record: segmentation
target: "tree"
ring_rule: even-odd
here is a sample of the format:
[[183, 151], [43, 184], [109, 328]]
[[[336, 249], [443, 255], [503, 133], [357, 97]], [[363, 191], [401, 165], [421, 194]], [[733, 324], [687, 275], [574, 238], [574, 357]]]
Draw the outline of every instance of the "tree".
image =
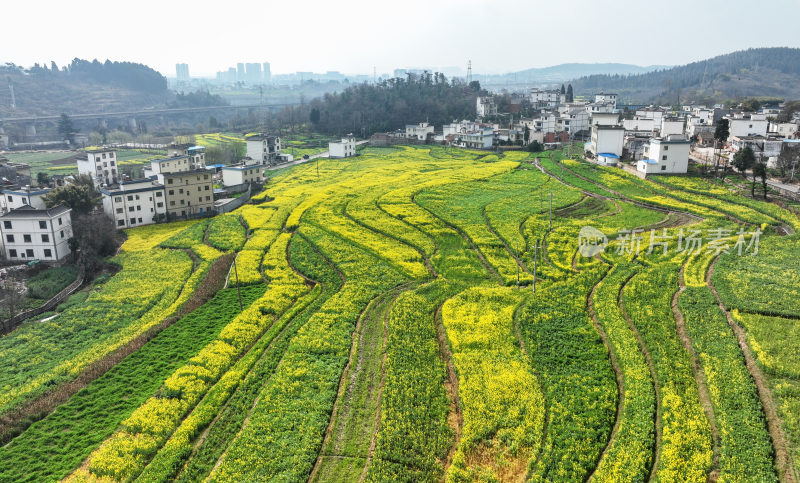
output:
[[37, 184], [41, 186], [49, 185], [51, 178], [46, 172], [40, 172], [38, 173], [37, 174]]
[[114, 225], [114, 221], [102, 212], [98, 214], [81, 214], [73, 218], [73, 228], [75, 241], [70, 244], [70, 248], [75, 247], [80, 247], [80, 261], [86, 272], [90, 276], [98, 272], [102, 267], [102, 259], [115, 253], [121, 241], [120, 234]]
[[566, 95], [565, 85], [563, 84], [561, 85], [561, 89], [560, 91], [561, 95]]
[[754, 98], [749, 98], [751, 99], [747, 99], [741, 103], [742, 107], [745, 111], [753, 112], [757, 112], [761, 108], [761, 104], [758, 99]]
[[733, 160], [733, 164], [736, 169], [738, 169], [743, 177], [746, 171], [754, 166], [756, 161], [754, 152], [750, 146], [746, 146], [735, 154]]
[[[720, 119], [717, 124], [715, 130], [714, 134], [715, 144], [715, 150], [718, 144], [722, 146], [724, 142], [728, 139], [730, 133], [729, 128], [729, 121], [726, 119]], [[715, 152], [715, 177], [717, 172], [719, 161], [719, 155]]]
[[[753, 173], [754, 183], [757, 176], [761, 179], [763, 191], [763, 195], [765, 200], [767, 199], [767, 169], [766, 164], [759, 162], [753, 168]], [[754, 189], [752, 195], [754, 196]]]
[[315, 125], [319, 123], [320, 119], [320, 110], [317, 108], [313, 108], [310, 112], [309, 119], [311, 123]]
[[524, 132], [523, 135], [524, 139], [524, 143], [527, 145], [529, 143], [530, 139], [530, 129], [528, 125], [526, 124], [524, 128]]
[[787, 177], [787, 171], [794, 173], [794, 168], [800, 160], [800, 149], [790, 147], [788, 143], [783, 143], [781, 151], [777, 159], [777, 166], [780, 171], [781, 177]]
[[70, 144], [74, 144], [74, 137], [75, 129], [71, 119], [66, 113], [62, 113], [58, 122], [58, 132], [64, 140], [68, 140]]
[[566, 91], [566, 102], [570, 103], [574, 102], [574, 97], [572, 84], [568, 84]]
[[70, 208], [77, 214], [84, 214], [94, 209], [97, 199], [93, 197], [91, 191], [85, 186], [72, 183], [51, 191], [43, 197], [45, 203], [48, 208], [60, 205], [64, 205]]
[[472, 81], [468, 84], [469, 88], [473, 90], [478, 92], [481, 91], [481, 87], [479, 81], [475, 80], [473, 81]]

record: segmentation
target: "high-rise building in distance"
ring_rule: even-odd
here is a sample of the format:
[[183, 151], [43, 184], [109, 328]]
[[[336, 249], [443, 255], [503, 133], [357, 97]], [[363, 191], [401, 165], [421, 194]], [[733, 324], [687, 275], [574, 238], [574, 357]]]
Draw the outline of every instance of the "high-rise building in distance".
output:
[[245, 81], [245, 64], [243, 63], [237, 63], [237, 76], [236, 81], [239, 82]]
[[188, 64], [184, 63], [176, 63], [176, 76], [178, 81], [188, 81], [190, 77], [189, 74], [189, 68]]
[[263, 68], [262, 72], [263, 80], [265, 83], [269, 83], [271, 80], [271, 76], [270, 63], [268, 62], [263, 62]]
[[262, 83], [261, 63], [247, 63], [245, 67], [246, 67], [246, 77], [245, 81], [249, 84], [253, 85]]

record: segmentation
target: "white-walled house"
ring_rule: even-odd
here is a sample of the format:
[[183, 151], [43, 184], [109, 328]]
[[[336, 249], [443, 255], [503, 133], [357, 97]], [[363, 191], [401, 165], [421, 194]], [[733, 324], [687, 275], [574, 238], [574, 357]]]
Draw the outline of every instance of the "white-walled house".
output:
[[244, 158], [242, 162], [232, 165], [224, 166], [221, 168], [223, 185], [227, 187], [240, 185], [253, 182], [259, 183], [264, 180], [264, 171], [266, 165], [250, 158]]
[[109, 185], [116, 184], [119, 178], [116, 151], [112, 149], [101, 149], [99, 150], [87, 151], [85, 158], [78, 158], [76, 161], [79, 174], [86, 174], [90, 176], [98, 189], [103, 185]]
[[166, 216], [167, 212], [165, 190], [163, 185], [151, 179], [142, 179], [123, 182], [116, 186], [100, 189], [102, 195], [104, 212], [113, 219], [117, 229], [127, 228], [154, 223], [160, 218], [158, 215]]
[[653, 119], [643, 118], [636, 118], [632, 119], [623, 119], [623, 126], [626, 131], [637, 132], [652, 132], [655, 128], [655, 122]]
[[[351, 134], [337, 142], [329, 142], [329, 158], [337, 159], [355, 156], [356, 150], [356, 143], [355, 139]], [[433, 128], [431, 126], [431, 133]]]
[[619, 114], [612, 112], [592, 112], [591, 115], [590, 124], [593, 126], [597, 125], [608, 126], [616, 126], [619, 121]]
[[406, 125], [405, 130], [405, 137], [409, 139], [415, 139], [423, 141], [427, 139], [428, 135], [433, 135], [434, 131], [434, 126], [430, 125], [426, 122], [417, 124]]
[[560, 101], [560, 90], [542, 90], [544, 89], [532, 88], [529, 94], [529, 99], [532, 106], [542, 108], [554, 108], [558, 106]]
[[5, 259], [12, 261], [29, 261], [34, 260], [59, 261], [71, 253], [67, 242], [72, 236], [71, 209], [64, 206], [58, 206], [47, 209], [37, 209], [27, 206], [10, 211], [0, 217], [0, 231], [3, 241], [3, 248]]
[[469, 130], [464, 129], [457, 133], [453, 134], [453, 138], [452, 145], [465, 148], [478, 149], [492, 149], [494, 142], [494, 128], [485, 126], [483, 127], [479, 127]]
[[246, 138], [246, 156], [259, 162], [267, 164], [286, 159], [282, 157], [282, 151], [281, 138], [277, 136], [273, 136], [265, 134], [260, 134]]
[[769, 123], [765, 116], [761, 114], [741, 114], [743, 115], [727, 116], [729, 123], [729, 139], [734, 137], [753, 136], [762, 136], [766, 137]]
[[666, 138], [652, 138], [649, 145], [645, 145], [645, 149], [643, 158], [637, 162], [637, 170], [645, 175], [650, 174], [686, 174], [688, 167], [690, 141], [682, 135], [673, 135]]
[[796, 133], [800, 132], [800, 126], [796, 123], [790, 122], [774, 123], [770, 122], [768, 128], [769, 134], [773, 134], [780, 137], [785, 138], [792, 138]]
[[46, 205], [43, 197], [50, 192], [51, 188], [38, 188], [27, 186], [16, 188], [9, 188], [2, 190], [2, 197], [0, 197], [0, 212], [4, 213], [14, 209], [29, 206], [38, 209], [44, 209]]
[[618, 156], [622, 156], [625, 129], [621, 126], [614, 126], [594, 125], [591, 132], [590, 151], [597, 156], [600, 153], [610, 153]]
[[615, 110], [616, 108], [618, 95], [614, 93], [599, 93], [594, 95], [594, 102], [598, 104], [612, 104]]
[[191, 171], [205, 169], [205, 163], [198, 161], [198, 157], [186, 155], [180, 155], [172, 157], [156, 159], [151, 160], [151, 165], [144, 168], [144, 176], [147, 178], [152, 178], [161, 174], [170, 173], [186, 172]]
[[492, 116], [497, 115], [498, 112], [496, 103], [494, 97], [489, 96], [485, 97], [477, 97], [476, 102], [476, 112], [478, 117]]
[[676, 117], [663, 117], [661, 123], [659, 131], [659, 137], [664, 138], [673, 135], [684, 135], [684, 119]]

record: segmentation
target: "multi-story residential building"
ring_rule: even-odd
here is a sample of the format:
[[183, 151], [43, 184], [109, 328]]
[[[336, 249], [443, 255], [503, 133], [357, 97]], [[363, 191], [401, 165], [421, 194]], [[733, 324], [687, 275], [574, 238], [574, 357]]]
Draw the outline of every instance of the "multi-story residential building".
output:
[[104, 212], [115, 221], [115, 226], [119, 229], [127, 228], [154, 223], [166, 217], [166, 199], [164, 186], [156, 181], [149, 179], [141, 179], [122, 182], [118, 185], [101, 189], [100, 192], [103, 198], [103, 204]]
[[205, 165], [205, 146], [198, 146], [190, 144], [176, 144], [174, 143], [167, 146], [167, 157], [190, 156], [190, 162], [199, 167], [200, 167]]
[[665, 114], [664, 110], [658, 107], [648, 107], [650, 108], [638, 109], [635, 114], [637, 118], [644, 119], [653, 119], [656, 125], [660, 127], [661, 121]]
[[557, 120], [556, 131], [564, 131], [568, 133], [570, 137], [574, 137], [579, 134], [588, 132], [590, 126], [589, 121], [590, 117], [588, 112], [582, 107], [576, 107], [561, 113]]
[[4, 213], [21, 207], [30, 206], [36, 209], [44, 209], [46, 206], [44, 198], [51, 190], [50, 188], [37, 188], [26, 185], [26, 186], [14, 188], [7, 188], [2, 190], [2, 196], [0, 199], [0, 212]]
[[775, 135], [784, 138], [792, 138], [796, 136], [800, 130], [800, 126], [798, 123], [790, 122], [774, 123], [770, 122], [768, 128], [768, 134]]
[[551, 133], [556, 132], [556, 116], [554, 113], [547, 111], [541, 111], [540, 114], [532, 119], [532, 127], [529, 126], [533, 132]]
[[614, 126], [618, 125], [619, 119], [619, 114], [612, 112], [591, 112], [590, 123], [593, 126], [597, 125], [608, 126]]
[[495, 101], [494, 97], [488, 96], [486, 97], [477, 97], [476, 102], [476, 108], [477, 116], [480, 117], [492, 116], [497, 115], [497, 105]]
[[597, 104], [611, 104], [613, 107], [613, 109], [616, 109], [618, 95], [614, 93], [599, 93], [594, 95], [594, 102]]
[[724, 117], [729, 120], [729, 138], [747, 136], [761, 136], [766, 137], [769, 123], [764, 114], [736, 114]]
[[643, 158], [637, 162], [637, 170], [645, 175], [650, 174], [681, 174], [687, 172], [690, 146], [690, 141], [682, 135], [671, 135], [666, 137], [653, 138], [645, 148]]
[[545, 90], [534, 88], [530, 92], [529, 97], [531, 105], [536, 108], [554, 108], [558, 106], [561, 99], [560, 90]]
[[13, 185], [22, 186], [32, 184], [31, 174], [31, 170], [29, 165], [21, 163], [15, 163], [8, 160], [7, 158], [0, 156], [0, 185]]
[[69, 255], [70, 251], [68, 241], [72, 236], [71, 209], [63, 206], [58, 206], [47, 209], [37, 209], [30, 206], [26, 206], [11, 211], [0, 216], [0, 235], [2, 235], [4, 255], [6, 259], [14, 261], [28, 261], [33, 260], [58, 261]]
[[259, 183], [264, 180], [264, 170], [266, 167], [264, 164], [250, 158], [244, 158], [241, 162], [236, 164], [221, 167], [223, 185], [227, 187], [241, 185], [254, 182]]
[[205, 163], [198, 161], [198, 156], [181, 155], [173, 157], [156, 159], [151, 160], [150, 166], [144, 168], [144, 178], [152, 178], [156, 177], [162, 173], [172, 173], [196, 170], [201, 170], [205, 169]]
[[684, 130], [685, 122], [683, 118], [677, 117], [662, 117], [659, 132], [659, 136], [663, 138], [673, 135], [684, 135]]
[[162, 173], [157, 176], [165, 191], [165, 202], [168, 218], [190, 217], [208, 213], [213, 210], [213, 182], [212, 175], [208, 170], [200, 169], [196, 170]]
[[270, 165], [282, 160], [282, 149], [280, 137], [264, 134], [251, 136], [246, 139], [246, 156], [264, 164]]
[[88, 174], [92, 179], [97, 188], [107, 185], [117, 184], [119, 178], [116, 151], [112, 149], [101, 149], [99, 150], [87, 151], [86, 158], [77, 158], [77, 168], [79, 174]]
[[623, 119], [623, 126], [625, 129], [625, 131], [634, 132], [648, 132], [652, 133], [655, 128], [655, 123], [653, 119], [641, 118], [636, 118], [632, 119]]
[[[355, 156], [356, 150], [356, 143], [355, 139], [351, 134], [337, 142], [329, 142], [329, 158], [335, 159]], [[431, 125], [431, 135], [433, 131], [433, 127]]]
[[419, 140], [423, 141], [427, 140], [429, 135], [433, 137], [434, 130], [434, 126], [430, 125], [426, 122], [417, 124], [406, 125], [405, 129], [406, 133], [406, 138]]
[[588, 150], [596, 156], [603, 154], [612, 154], [618, 157], [622, 155], [624, 140], [624, 128], [619, 126], [592, 125], [591, 140], [588, 144]]
[[463, 129], [458, 132], [449, 135], [449, 141], [451, 145], [464, 148], [479, 149], [492, 149], [494, 142], [494, 128], [489, 126], [477, 126], [470, 129]]

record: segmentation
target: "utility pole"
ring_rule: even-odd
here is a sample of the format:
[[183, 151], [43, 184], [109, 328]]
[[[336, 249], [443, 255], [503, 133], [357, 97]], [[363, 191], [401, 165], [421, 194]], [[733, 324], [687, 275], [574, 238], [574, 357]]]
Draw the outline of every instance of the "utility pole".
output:
[[243, 308], [241, 296], [240, 286], [239, 282], [237, 266], [236, 261], [236, 255], [234, 255], [233, 263], [236, 280], [237, 291], [239, 304], [240, 306], [240, 311], [243, 311]]
[[[519, 264], [518, 260], [515, 259], [516, 266], [517, 272], [517, 286], [518, 288], [520, 284]], [[518, 247], [516, 243], [515, 244], [515, 250], [517, 258], [519, 256]]]
[[549, 212], [549, 225], [548, 232], [551, 231], [552, 227], [552, 190], [550, 193]]
[[537, 239], [535, 240], [534, 253], [534, 268], [532, 289], [532, 293], [534, 293], [535, 295], [536, 289], [537, 265], [539, 240]]

